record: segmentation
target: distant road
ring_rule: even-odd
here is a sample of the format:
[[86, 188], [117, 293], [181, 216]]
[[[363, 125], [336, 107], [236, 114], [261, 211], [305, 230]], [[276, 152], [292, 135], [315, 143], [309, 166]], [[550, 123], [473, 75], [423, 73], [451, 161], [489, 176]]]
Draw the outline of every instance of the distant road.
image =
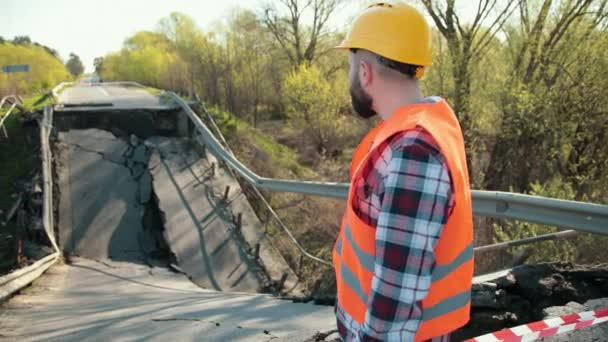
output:
[[72, 106], [79, 105], [85, 107], [92, 104], [95, 106], [106, 104], [115, 108], [134, 108], [157, 107], [166, 107], [159, 97], [151, 94], [142, 88], [117, 85], [109, 85], [101, 83], [79, 83], [73, 87], [65, 89], [59, 96], [59, 103]]

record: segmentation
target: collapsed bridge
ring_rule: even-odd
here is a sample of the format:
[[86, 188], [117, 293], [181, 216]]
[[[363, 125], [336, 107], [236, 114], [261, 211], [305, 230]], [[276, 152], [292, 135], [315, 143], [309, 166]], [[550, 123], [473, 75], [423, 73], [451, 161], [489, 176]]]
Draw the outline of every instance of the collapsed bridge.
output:
[[[243, 165], [218, 140], [185, 101], [171, 93], [153, 97], [131, 82], [98, 86], [79, 85], [63, 91], [59, 106], [47, 107], [41, 127], [46, 196], [45, 227], [57, 251], [38, 266], [47, 268], [63, 254], [67, 263], [52, 267], [39, 283], [41, 291], [24, 299], [16, 297], [13, 302], [16, 308], [2, 319], [3, 336], [22, 340], [80, 340], [98, 336], [122, 339], [175, 339], [196, 340], [203, 336], [209, 340], [293, 340], [312, 337], [318, 331], [331, 331], [335, 325], [332, 307], [277, 300], [271, 294], [298, 296], [303, 292], [297, 275], [273, 246], [237, 181], [237, 175], [257, 187], [339, 198], [345, 197], [348, 185], [277, 180], [260, 177]], [[474, 196], [475, 214], [480, 215], [528, 220], [589, 232], [606, 234], [608, 215], [607, 207], [503, 193], [476, 192]], [[505, 278], [505, 272], [492, 277], [477, 278], [478, 283]], [[24, 319], [36, 323], [26, 328], [20, 322]], [[487, 286], [479, 286], [479, 293], [485, 293]]]

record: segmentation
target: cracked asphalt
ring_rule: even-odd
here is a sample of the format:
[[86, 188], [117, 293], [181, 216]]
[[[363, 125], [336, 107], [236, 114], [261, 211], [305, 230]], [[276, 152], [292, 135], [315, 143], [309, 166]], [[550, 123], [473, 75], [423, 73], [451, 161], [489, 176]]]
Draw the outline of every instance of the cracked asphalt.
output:
[[149, 267], [132, 263], [108, 261], [99, 262], [82, 258], [73, 258], [71, 265], [58, 265], [50, 269], [44, 277], [32, 288], [0, 308], [0, 341], [85, 341], [89, 340], [128, 341], [307, 341], [319, 331], [329, 331], [335, 328], [333, 308], [308, 304], [297, 304], [277, 299], [269, 295], [219, 292], [201, 289], [183, 275], [174, 273], [163, 267]]

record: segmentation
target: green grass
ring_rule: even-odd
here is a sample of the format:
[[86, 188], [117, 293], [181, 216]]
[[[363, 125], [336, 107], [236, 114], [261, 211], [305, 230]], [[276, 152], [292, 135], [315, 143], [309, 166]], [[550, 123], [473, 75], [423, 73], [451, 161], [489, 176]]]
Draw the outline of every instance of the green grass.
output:
[[260, 130], [253, 127], [244, 121], [231, 114], [216, 107], [211, 110], [214, 119], [222, 132], [228, 140], [233, 142], [233, 147], [238, 151], [238, 146], [235, 142], [239, 141], [238, 137], [246, 137], [259, 149], [267, 154], [275, 167], [281, 169], [287, 169], [297, 176], [307, 178], [314, 177], [315, 173], [313, 170], [302, 165], [298, 161], [298, 156], [296, 151], [278, 142], [270, 135], [264, 133]]
[[24, 99], [24, 103], [23, 104], [26, 109], [30, 111], [38, 111], [43, 110], [43, 108], [47, 105], [53, 104], [54, 103], [52, 97], [47, 94], [49, 93], [42, 93], [44, 94], [36, 95], [32, 96]]
[[303, 176], [310, 175], [313, 171], [302, 165], [298, 162], [298, 157], [296, 151], [284, 145], [279, 143], [272, 137], [258, 130], [253, 128], [247, 124], [240, 122], [237, 127], [237, 131], [242, 132], [251, 136], [256, 146], [261, 149], [269, 155], [272, 161], [282, 168], [288, 169], [296, 175], [299, 176]]
[[144, 90], [155, 96], [156, 96], [160, 95], [163, 91], [159, 89], [151, 87], [146, 86], [145, 88], [144, 86]]

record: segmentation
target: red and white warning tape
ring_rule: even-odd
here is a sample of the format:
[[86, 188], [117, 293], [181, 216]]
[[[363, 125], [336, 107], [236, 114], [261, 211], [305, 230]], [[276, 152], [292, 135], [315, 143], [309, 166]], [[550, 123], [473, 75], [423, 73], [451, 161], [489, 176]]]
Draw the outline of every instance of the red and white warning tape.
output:
[[522, 342], [533, 341], [539, 338], [558, 335], [575, 330], [606, 322], [608, 322], [608, 308], [604, 308], [598, 310], [590, 311], [553, 318], [548, 319], [507, 329], [477, 337], [466, 341], [467, 342]]

